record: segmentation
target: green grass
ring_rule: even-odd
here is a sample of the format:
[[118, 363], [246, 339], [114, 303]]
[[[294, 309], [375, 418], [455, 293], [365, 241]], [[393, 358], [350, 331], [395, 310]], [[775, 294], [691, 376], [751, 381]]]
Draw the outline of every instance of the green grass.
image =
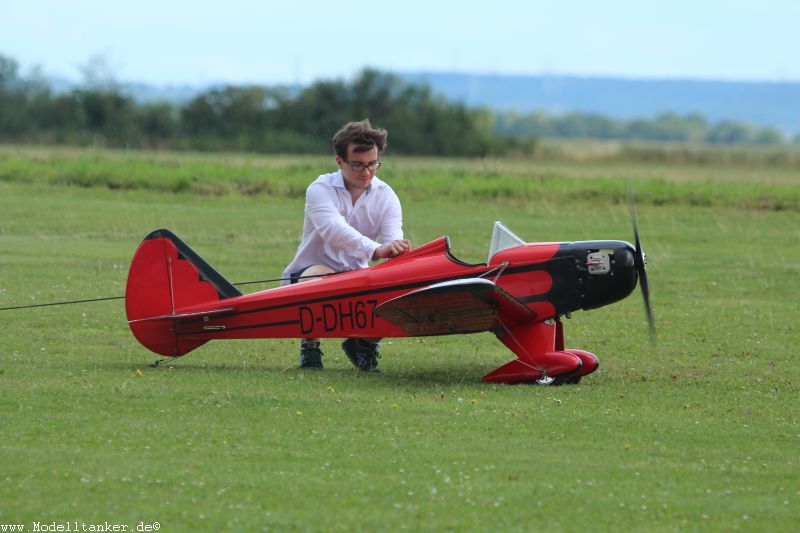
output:
[[[448, 233], [455, 256], [470, 261], [484, 260], [493, 220], [502, 220], [526, 240], [633, 239], [623, 193], [631, 179], [638, 195], [641, 230], [648, 256], [660, 343], [649, 346], [640, 294], [605, 309], [576, 313], [565, 325], [568, 345], [593, 351], [601, 358], [601, 369], [574, 388], [482, 385], [479, 377], [512, 357], [492, 335], [385, 340], [381, 376], [354, 372], [334, 341], [324, 342], [326, 370], [314, 374], [296, 370], [297, 344], [290, 340], [212, 342], [167, 367], [147, 368], [156, 357], [137, 344], [127, 328], [122, 301], [0, 312], [5, 331], [0, 338], [0, 523], [67, 522], [160, 523], [163, 530], [456, 530], [793, 531], [800, 520], [800, 429], [797, 304], [800, 299], [800, 212], [797, 208], [798, 173], [787, 167], [556, 161], [448, 161], [388, 158], [384, 174], [403, 200], [407, 232], [416, 245]], [[328, 159], [24, 149], [0, 148], [0, 306], [123, 295], [128, 263], [141, 238], [154, 228], [169, 227], [233, 282], [276, 277], [294, 252], [301, 224], [303, 185], [330, 166]], [[181, 178], [198, 177], [190, 187], [174, 187]], [[691, 202], [693, 191], [711, 201]], [[245, 188], [262, 180], [275, 186]]]
[[[725, 206], [751, 209], [800, 211], [799, 164], [766, 165], [755, 155], [714, 165], [687, 163], [680, 159], [673, 164], [630, 161], [621, 156], [607, 157], [585, 147], [586, 159], [575, 156], [558, 159], [504, 159], [462, 160], [426, 158], [387, 158], [380, 175], [392, 176], [392, 186], [408, 200], [427, 203], [431, 197], [445, 197], [454, 201], [499, 201], [521, 207], [545, 197], [559, 205], [588, 200], [605, 203], [625, 201], [628, 181], [648, 185], [637, 187], [639, 203], [656, 205]], [[17, 147], [0, 149], [0, 182], [107, 188], [113, 190], [146, 190], [154, 192], [190, 193], [199, 196], [221, 196], [232, 194], [296, 198], [303, 198], [309, 179], [331, 166], [330, 158], [317, 157], [189, 154]]]

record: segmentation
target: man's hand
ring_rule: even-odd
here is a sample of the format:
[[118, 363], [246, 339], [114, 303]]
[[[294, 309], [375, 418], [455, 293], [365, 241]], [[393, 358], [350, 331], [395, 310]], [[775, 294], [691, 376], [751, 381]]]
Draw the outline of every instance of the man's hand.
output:
[[409, 240], [405, 239], [398, 239], [389, 244], [381, 246], [374, 251], [373, 260], [389, 258], [397, 256], [410, 250], [411, 248], [411, 244]]

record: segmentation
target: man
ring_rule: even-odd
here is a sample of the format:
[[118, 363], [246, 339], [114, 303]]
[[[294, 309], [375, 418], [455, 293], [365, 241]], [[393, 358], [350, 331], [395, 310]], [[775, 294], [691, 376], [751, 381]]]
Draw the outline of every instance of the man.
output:
[[[373, 128], [368, 120], [347, 123], [333, 136], [333, 146], [339, 171], [319, 176], [307, 189], [302, 240], [294, 258], [283, 273], [284, 284], [319, 280], [322, 275], [368, 267], [368, 261], [390, 258], [410, 250], [410, 242], [403, 238], [401, 205], [398, 198], [390, 186], [376, 176], [376, 172], [381, 165], [380, 155], [387, 145], [387, 130]], [[344, 341], [342, 347], [353, 365], [363, 371], [378, 372], [379, 339], [362, 339], [352, 338]], [[323, 365], [319, 339], [303, 339], [301, 344], [300, 368], [321, 369]]]

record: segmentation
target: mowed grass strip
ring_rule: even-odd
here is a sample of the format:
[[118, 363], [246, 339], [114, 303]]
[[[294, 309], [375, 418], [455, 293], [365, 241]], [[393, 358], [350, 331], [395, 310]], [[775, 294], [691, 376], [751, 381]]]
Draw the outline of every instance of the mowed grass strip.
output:
[[[576, 313], [566, 323], [567, 344], [598, 353], [602, 367], [576, 387], [493, 386], [480, 383], [480, 376], [513, 357], [491, 334], [384, 341], [381, 376], [354, 372], [334, 340], [324, 341], [326, 370], [313, 374], [296, 370], [297, 344], [290, 340], [213, 342], [157, 370], [145, 366], [157, 357], [138, 345], [127, 328], [122, 301], [1, 313], [6, 332], [0, 338], [0, 456], [0, 523], [67, 522], [160, 522], [164, 531], [197, 529], [268, 530], [528, 530], [549, 527], [561, 530], [793, 530], [800, 515], [800, 479], [795, 453], [799, 443], [797, 320], [800, 218], [796, 211], [673, 202], [639, 204], [641, 230], [648, 256], [660, 343], [649, 346], [640, 294], [604, 309]], [[302, 198], [286, 194], [226, 192], [210, 195], [193, 190], [70, 185], [43, 179], [3, 179], [0, 190], [0, 306], [123, 294], [129, 260], [142, 237], [159, 226], [173, 229], [232, 282], [276, 277], [294, 252], [302, 219]], [[607, 202], [605, 193], [568, 200], [555, 188], [525, 202], [513, 198], [434, 194], [422, 198], [400, 187], [408, 233], [416, 245], [448, 233], [457, 258], [484, 261], [493, 220], [500, 219], [527, 240], [633, 239], [625, 202]], [[609, 168], [600, 165], [572, 178], [587, 192]], [[98, 152], [115, 171], [123, 177], [131, 155]], [[614, 189], [624, 190], [629, 177], [621, 168], [607, 176]], [[292, 158], [262, 159], [263, 169], [292, 167]], [[656, 180], [633, 180], [639, 197], [646, 197]], [[204, 156], [210, 165], [237, 165], [234, 158]], [[323, 160], [303, 177], [306, 183], [330, 165]], [[397, 160], [397, 167], [427, 171], [415, 161]], [[730, 167], [710, 166], [707, 172], [724, 176]], [[670, 178], [676, 167], [652, 168]]]
[[[787, 148], [791, 163], [770, 166], [761, 163], [760, 151], [714, 165], [680, 159], [659, 163], [625, 160], [623, 152], [614, 158], [595, 154], [587, 147], [588, 161], [574, 155], [557, 159], [492, 159], [473, 160], [396, 157], [387, 152], [380, 174], [391, 177], [393, 188], [408, 200], [426, 202], [432, 197], [445, 197], [455, 201], [499, 201], [521, 207], [545, 197], [562, 206], [577, 201], [617, 203], [627, 199], [628, 183], [636, 182], [637, 201], [645, 205], [727, 206], [747, 209], [800, 211], [800, 165], [795, 162], [795, 152]], [[165, 153], [2, 146], [0, 150], [0, 181], [86, 187], [106, 187], [113, 190], [143, 190], [201, 195], [264, 195], [275, 197], [303, 198], [310, 179], [332, 167], [332, 157], [308, 156], [269, 156], [230, 154]]]

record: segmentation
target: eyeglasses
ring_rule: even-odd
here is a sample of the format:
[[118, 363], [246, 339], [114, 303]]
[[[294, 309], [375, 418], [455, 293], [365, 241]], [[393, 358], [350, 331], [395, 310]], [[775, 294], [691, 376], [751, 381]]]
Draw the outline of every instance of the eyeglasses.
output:
[[365, 168], [371, 171], [375, 171], [380, 167], [382, 163], [380, 160], [378, 160], [371, 162], [367, 163], [359, 162], [351, 162], [347, 161], [347, 163], [351, 168], [353, 170], [357, 172], [362, 172]]

